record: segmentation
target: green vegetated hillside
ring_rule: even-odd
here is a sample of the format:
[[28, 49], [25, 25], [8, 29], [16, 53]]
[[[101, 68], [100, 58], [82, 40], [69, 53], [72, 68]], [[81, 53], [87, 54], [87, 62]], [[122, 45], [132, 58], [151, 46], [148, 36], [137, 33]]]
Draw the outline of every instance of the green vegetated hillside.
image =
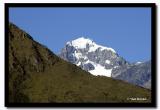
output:
[[[26, 33], [13, 24], [10, 23], [9, 26], [9, 83], [9, 102], [14, 103], [18, 102], [35, 103], [33, 102], [39, 103], [43, 102], [44, 103], [52, 103], [56, 102], [61, 103], [66, 102], [64, 103], [81, 102], [79, 103], [88, 102], [120, 102], [151, 102], [151, 91], [140, 87], [136, 86], [117, 80], [112, 79], [107, 77], [98, 76], [94, 76], [87, 72], [74, 65], [63, 60], [57, 56], [44, 46], [33, 40], [31, 36]], [[129, 98], [144, 98], [148, 99], [144, 101], [137, 101], [126, 100]]]

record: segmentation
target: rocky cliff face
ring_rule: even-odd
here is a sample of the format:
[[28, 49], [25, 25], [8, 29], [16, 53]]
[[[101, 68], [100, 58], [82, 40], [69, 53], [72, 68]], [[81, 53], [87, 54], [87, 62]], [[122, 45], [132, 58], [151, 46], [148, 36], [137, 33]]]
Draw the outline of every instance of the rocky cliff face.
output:
[[105, 47], [97, 44], [93, 41], [87, 38], [81, 37], [72, 41], [67, 42], [65, 46], [60, 53], [60, 57], [80, 67], [84, 70], [91, 73], [92, 74], [97, 76], [98, 75], [104, 76], [111, 77], [115, 79], [119, 79], [133, 84], [141, 86], [147, 88], [151, 88], [151, 65], [149, 62], [139, 63], [132, 64], [128, 62], [122, 57], [118, 55], [115, 50], [109, 47]]

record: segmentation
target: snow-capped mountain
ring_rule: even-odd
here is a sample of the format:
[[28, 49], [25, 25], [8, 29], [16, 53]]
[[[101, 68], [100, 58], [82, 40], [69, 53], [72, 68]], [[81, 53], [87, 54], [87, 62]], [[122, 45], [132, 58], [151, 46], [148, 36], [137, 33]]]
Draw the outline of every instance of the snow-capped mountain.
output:
[[117, 52], [113, 49], [109, 47], [107, 47], [100, 45], [97, 44], [92, 40], [88, 38], [80, 37], [80, 38], [67, 42], [65, 46], [61, 51], [59, 55], [59, 56], [65, 60], [70, 62], [78, 66], [94, 75], [98, 75], [110, 77], [121, 80], [137, 85], [147, 88], [151, 89], [151, 65], [150, 61], [148, 62], [142, 62], [130, 63], [126, 61], [123, 57], [119, 56]]
[[126, 65], [129, 63], [126, 61], [121, 57], [117, 54], [115, 50], [109, 47], [105, 47], [97, 44], [95, 42], [88, 38], [81, 37], [72, 41], [67, 42], [65, 46], [62, 50], [60, 54], [60, 57], [72, 63], [77, 65], [78, 66], [94, 75], [100, 75], [104, 76], [111, 77], [112, 70], [113, 68], [117, 68], [119, 66]]

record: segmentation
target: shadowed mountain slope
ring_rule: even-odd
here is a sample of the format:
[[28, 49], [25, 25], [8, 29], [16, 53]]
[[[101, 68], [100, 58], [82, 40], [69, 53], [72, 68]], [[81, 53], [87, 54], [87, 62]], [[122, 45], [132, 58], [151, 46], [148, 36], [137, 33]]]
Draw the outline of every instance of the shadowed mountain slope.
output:
[[[44, 103], [65, 102], [69, 103], [72, 102], [151, 102], [151, 91], [143, 88], [126, 83], [121, 81], [106, 77], [98, 76], [94, 76], [73, 64], [67, 62], [63, 60], [57, 56], [44, 46], [33, 40], [33, 38], [25, 32], [23, 31], [13, 24], [10, 23], [9, 26], [9, 83], [9, 101], [14, 103], [19, 102], [33, 103], [35, 102], [39, 103], [44, 102]], [[128, 98], [146, 98], [146, 100], [137, 100], [133, 101]]]

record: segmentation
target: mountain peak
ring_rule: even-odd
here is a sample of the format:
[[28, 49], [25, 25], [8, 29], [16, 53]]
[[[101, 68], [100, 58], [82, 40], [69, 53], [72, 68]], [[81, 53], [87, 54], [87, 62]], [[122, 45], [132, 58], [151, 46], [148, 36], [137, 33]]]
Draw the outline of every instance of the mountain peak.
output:
[[93, 42], [91, 39], [83, 37], [79, 37], [81, 38], [78, 38], [69, 42], [66, 43], [74, 46], [74, 47], [81, 48], [86, 48], [87, 43], [88, 44], [92, 44]]
[[88, 52], [96, 51], [99, 47], [101, 50], [105, 50], [112, 51], [113, 53], [117, 53], [116, 52], [113, 48], [107, 47], [100, 45], [96, 44], [94, 41], [89, 38], [86, 38], [82, 36], [82, 37], [76, 39], [71, 41], [67, 42], [67, 45], [70, 45], [71, 47], [71, 45], [76, 48], [81, 49], [87, 48], [88, 45], [89, 47], [89, 51]]
[[87, 37], [82, 36], [78, 38], [74, 40], [72, 40], [76, 42], [77, 41], [85, 41], [92, 42], [92, 40], [91, 39]]
[[127, 63], [127, 62], [116, 53], [114, 49], [97, 44], [92, 40], [89, 38], [81, 37], [74, 40], [68, 42], [62, 50], [59, 56], [64, 59], [70, 62], [79, 66], [83, 69], [91, 73], [92, 74], [97, 76], [98, 75], [104, 76], [111, 77], [111, 73], [113, 68]]

